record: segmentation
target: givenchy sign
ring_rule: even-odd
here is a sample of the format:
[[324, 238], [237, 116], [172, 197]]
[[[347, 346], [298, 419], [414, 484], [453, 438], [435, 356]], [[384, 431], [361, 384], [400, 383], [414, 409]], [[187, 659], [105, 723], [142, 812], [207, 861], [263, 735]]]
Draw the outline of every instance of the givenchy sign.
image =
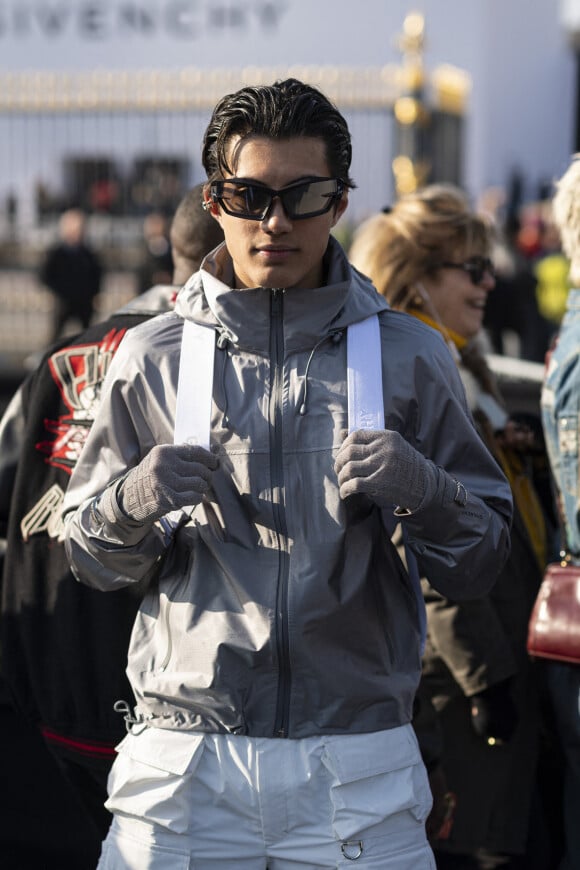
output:
[[288, 0], [154, 0], [117, 0], [12, 0], [0, 0], [0, 40], [25, 40], [31, 37], [42, 37], [56, 42], [74, 38], [87, 41], [103, 43], [114, 38], [146, 40], [162, 35], [169, 38], [190, 41], [206, 36], [241, 35], [277, 32], [288, 7]]

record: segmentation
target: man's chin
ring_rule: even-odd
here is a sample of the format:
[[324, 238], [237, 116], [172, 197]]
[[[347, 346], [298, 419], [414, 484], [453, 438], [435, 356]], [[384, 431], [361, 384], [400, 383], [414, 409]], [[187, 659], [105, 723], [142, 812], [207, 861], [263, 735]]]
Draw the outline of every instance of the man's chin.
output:
[[264, 269], [252, 276], [256, 280], [252, 286], [268, 289], [279, 288], [288, 289], [296, 285], [299, 279], [291, 270], [280, 268], [274, 268], [270, 269]]

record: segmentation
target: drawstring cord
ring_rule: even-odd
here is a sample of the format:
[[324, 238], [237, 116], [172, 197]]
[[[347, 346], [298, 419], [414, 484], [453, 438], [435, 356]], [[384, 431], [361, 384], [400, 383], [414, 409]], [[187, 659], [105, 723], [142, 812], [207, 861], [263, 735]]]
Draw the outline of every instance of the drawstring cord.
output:
[[[308, 382], [310, 367], [316, 352], [321, 345], [330, 339], [334, 344], [338, 344], [342, 340], [343, 334], [343, 330], [335, 330], [317, 341], [309, 355], [306, 366], [299, 398], [298, 402], [299, 406], [299, 413], [302, 417], [307, 413]], [[228, 428], [228, 405], [227, 392], [225, 386], [227, 359], [228, 361], [227, 347], [230, 337], [226, 329], [222, 329], [219, 333], [217, 340], [216, 345], [219, 350], [225, 351], [224, 362], [221, 369], [220, 382], [220, 387], [224, 402], [223, 418], [224, 420], [224, 427]]]
[[[114, 703], [113, 708], [115, 712], [122, 713], [124, 714], [124, 719], [127, 732], [137, 735], [143, 732], [148, 727], [145, 721], [142, 713], [137, 713], [137, 708], [135, 708], [134, 716], [127, 701], [123, 700], [119, 700]], [[139, 730], [134, 730], [132, 726], [141, 726]]]
[[227, 394], [225, 386], [226, 369], [228, 358], [227, 347], [230, 337], [226, 329], [221, 329], [218, 336], [216, 344], [218, 349], [224, 351], [223, 364], [221, 368], [220, 385], [222, 395], [224, 399], [223, 422], [225, 428], [229, 428], [228, 413], [228, 403]]
[[316, 352], [321, 345], [328, 340], [332, 340], [333, 344], [337, 344], [341, 341], [343, 333], [339, 330], [336, 330], [329, 335], [322, 338], [315, 344], [309, 356], [305, 370], [303, 381], [303, 388], [301, 388], [301, 392], [303, 392], [303, 398], [299, 408], [299, 414], [303, 417], [306, 413], [307, 407], [308, 381], [309, 371], [311, 363]]

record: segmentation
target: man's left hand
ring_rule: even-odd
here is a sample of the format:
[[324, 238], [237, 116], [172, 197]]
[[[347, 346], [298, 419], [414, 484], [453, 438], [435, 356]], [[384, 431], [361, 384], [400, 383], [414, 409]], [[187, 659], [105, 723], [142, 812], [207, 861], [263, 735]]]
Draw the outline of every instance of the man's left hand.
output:
[[438, 472], [436, 466], [413, 447], [395, 430], [358, 430], [351, 433], [345, 440], [338, 453], [335, 466], [338, 477], [341, 499], [356, 493], [364, 493], [379, 507], [399, 506], [412, 512], [429, 503], [437, 492]]

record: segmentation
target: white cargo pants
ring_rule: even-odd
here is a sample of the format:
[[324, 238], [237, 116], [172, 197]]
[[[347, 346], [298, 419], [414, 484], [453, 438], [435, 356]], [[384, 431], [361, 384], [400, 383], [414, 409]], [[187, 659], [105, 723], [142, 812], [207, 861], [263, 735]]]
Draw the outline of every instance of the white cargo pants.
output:
[[181, 733], [152, 729], [127, 737], [118, 748], [118, 755], [110, 774], [108, 806], [115, 818], [102, 849], [98, 870], [297, 870], [348, 868], [352, 870], [434, 870], [435, 862], [425, 836], [424, 823], [431, 806], [430, 788], [411, 725], [369, 734], [316, 737], [298, 740], [254, 738], [226, 735]]

